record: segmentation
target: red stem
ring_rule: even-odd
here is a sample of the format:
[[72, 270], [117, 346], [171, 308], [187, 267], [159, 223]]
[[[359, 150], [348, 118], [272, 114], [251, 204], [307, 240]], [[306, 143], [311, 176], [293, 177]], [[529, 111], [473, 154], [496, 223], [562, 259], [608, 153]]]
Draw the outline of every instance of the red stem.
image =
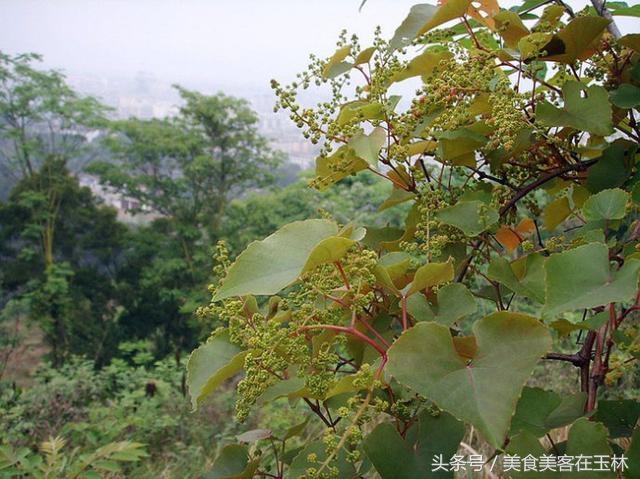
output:
[[370, 324], [366, 320], [359, 318], [358, 319], [371, 333], [375, 335], [377, 339], [381, 341], [387, 348], [390, 346], [389, 344], [383, 336]]
[[401, 302], [402, 308], [402, 323], [403, 331], [406, 331], [408, 328], [407, 307], [407, 300], [406, 296], [402, 296]]
[[378, 351], [383, 358], [386, 358], [387, 354], [385, 349], [378, 344], [371, 338], [367, 336], [354, 328], [334, 325], [319, 324], [321, 325], [311, 325], [300, 328], [304, 330], [319, 329], [326, 329], [344, 333], [349, 334], [365, 342]]
[[340, 262], [336, 260], [335, 264], [342, 278], [346, 288], [350, 290], [352, 288], [351, 287], [345, 272]]

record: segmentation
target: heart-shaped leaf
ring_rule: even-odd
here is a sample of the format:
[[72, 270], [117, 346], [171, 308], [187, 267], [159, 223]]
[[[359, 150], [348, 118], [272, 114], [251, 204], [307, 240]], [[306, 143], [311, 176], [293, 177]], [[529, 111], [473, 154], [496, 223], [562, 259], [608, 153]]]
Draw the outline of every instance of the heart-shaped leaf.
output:
[[634, 297], [637, 292], [638, 274], [640, 267], [640, 260], [634, 259], [628, 259], [619, 271], [612, 271], [609, 262], [609, 252], [607, 246], [601, 243], [590, 243], [562, 253], [552, 254], [545, 263], [546, 302], [543, 310], [546, 317], [553, 317], [563, 312], [605, 305], [612, 302], [628, 301]]
[[393, 37], [390, 42], [389, 47], [393, 50], [409, 45], [417, 35], [419, 30], [431, 19], [438, 9], [436, 6], [429, 4], [418, 4], [411, 7], [410, 12], [403, 22], [396, 30]]
[[410, 315], [417, 321], [434, 321], [440, 324], [450, 326], [460, 319], [476, 312], [477, 306], [475, 299], [471, 292], [462, 283], [451, 283], [438, 289], [436, 305], [430, 305], [426, 298], [422, 295], [418, 294], [410, 297], [407, 302], [407, 309]]
[[612, 110], [607, 91], [603, 87], [596, 85], [588, 87], [578, 81], [567, 81], [563, 87], [564, 108], [558, 108], [547, 102], [541, 103], [536, 110], [536, 117], [539, 122], [547, 126], [564, 126], [586, 131], [603, 136], [613, 133], [612, 116]]
[[537, 388], [529, 388], [525, 387], [518, 403], [511, 425], [511, 434], [527, 431], [539, 438], [552, 429], [570, 424], [583, 415], [586, 398], [586, 394], [581, 392], [576, 394], [562, 397], [557, 393]]
[[616, 188], [604, 190], [588, 198], [585, 202], [582, 208], [583, 214], [587, 221], [609, 220], [622, 219], [625, 214], [626, 205], [630, 198], [628, 193], [621, 189]]
[[490, 263], [487, 274], [489, 278], [502, 284], [517, 294], [527, 297], [541, 303], [544, 302], [544, 258], [539, 254], [531, 254], [520, 258], [510, 263], [506, 258], [502, 257], [496, 258]]
[[235, 444], [231, 444], [223, 448], [219, 455], [217, 456], [211, 469], [204, 477], [207, 479], [250, 479], [254, 474], [258, 466], [258, 461], [251, 461], [247, 447]]
[[380, 127], [376, 127], [369, 135], [358, 133], [350, 140], [349, 145], [354, 151], [357, 156], [363, 159], [373, 167], [377, 167], [378, 163], [378, 156], [382, 147], [385, 143], [387, 136], [385, 130]]
[[533, 317], [517, 313], [499, 312], [486, 317], [476, 322], [473, 327], [477, 351], [472, 359], [466, 359], [458, 353], [449, 328], [435, 323], [420, 323], [407, 331], [389, 348], [388, 372], [400, 382], [429, 399], [458, 418], [474, 425], [494, 447], [501, 447], [503, 443], [522, 388], [541, 356], [547, 352], [551, 345], [551, 337], [546, 327]]
[[323, 240], [338, 233], [338, 226], [332, 221], [317, 219], [309, 220], [290, 223], [263, 240], [251, 243], [238, 257], [234, 263], [229, 269], [226, 278], [212, 300], [219, 300], [234, 296], [241, 296], [249, 294], [262, 295], [268, 295], [275, 294], [296, 280], [304, 268], [309, 256], [316, 246]]
[[475, 200], [473, 201], [461, 201], [449, 207], [441, 209], [437, 214], [437, 218], [442, 222], [462, 230], [465, 235], [469, 237], [474, 237], [485, 231], [499, 220], [498, 212], [493, 208], [480, 201]]
[[[567, 477], [594, 479], [613, 479], [618, 476], [611, 470], [610, 459], [612, 451], [607, 440], [607, 430], [601, 423], [593, 422], [584, 417], [575, 421], [570, 429], [567, 442], [563, 444], [558, 444], [546, 451], [535, 435], [525, 430], [512, 438], [506, 450], [507, 454], [521, 458], [529, 456], [538, 460], [543, 456], [551, 456], [547, 463], [557, 463], [556, 467], [542, 469], [539, 463], [537, 468], [525, 472], [522, 467], [509, 471], [509, 477], [516, 479], [525, 479], [541, 477], [547, 479], [563, 479]], [[593, 458], [592, 462], [589, 466], [583, 465], [581, 471], [574, 467], [571, 472], [560, 469], [559, 450], [565, 457], [584, 458], [588, 461]], [[598, 457], [606, 459], [604, 463], [596, 462]], [[625, 477], [630, 477], [625, 471]]]
[[434, 471], [432, 465], [435, 456], [441, 455], [446, 462], [457, 450], [465, 432], [464, 425], [449, 414], [443, 413], [434, 416], [430, 412], [425, 410], [419, 416], [417, 421], [407, 432], [404, 439], [391, 423], [381, 423], [367, 436], [364, 442], [364, 449], [367, 456], [383, 479], [453, 478], [453, 471]]
[[422, 266], [416, 270], [413, 280], [405, 294], [406, 298], [417, 292], [452, 280], [454, 276], [454, 270], [453, 265], [450, 261], [445, 263], [430, 263]]
[[222, 334], [211, 339], [193, 351], [190, 356], [187, 365], [187, 384], [191, 397], [193, 410], [224, 381], [237, 373], [242, 369], [246, 353], [230, 342], [227, 334]]

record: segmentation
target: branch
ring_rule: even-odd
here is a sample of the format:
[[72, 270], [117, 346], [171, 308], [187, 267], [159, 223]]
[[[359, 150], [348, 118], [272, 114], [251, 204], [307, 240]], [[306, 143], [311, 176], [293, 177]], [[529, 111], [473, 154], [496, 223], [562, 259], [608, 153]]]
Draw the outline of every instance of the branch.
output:
[[555, 178], [571, 171], [584, 171], [598, 161], [598, 158], [575, 164], [570, 164], [554, 170], [542, 176], [533, 182], [519, 190], [516, 194], [500, 211], [500, 216], [504, 216], [519, 201], [532, 191], [538, 188], [547, 182]]
[[549, 360], [553, 360], [564, 361], [572, 363], [575, 367], [581, 367], [585, 360], [578, 354], [580, 353], [573, 354], [553, 353], [553, 352], [546, 355], [543, 359]]
[[590, 0], [595, 9], [598, 14], [602, 17], [606, 19], [610, 22], [607, 28], [613, 37], [617, 39], [621, 37], [621, 33], [616, 24], [610, 12], [606, 7], [604, 0]]

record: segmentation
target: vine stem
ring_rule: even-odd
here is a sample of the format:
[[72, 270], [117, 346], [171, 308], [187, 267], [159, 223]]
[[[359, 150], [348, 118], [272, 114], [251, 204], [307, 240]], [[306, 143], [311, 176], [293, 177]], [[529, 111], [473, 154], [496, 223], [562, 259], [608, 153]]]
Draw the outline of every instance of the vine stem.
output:
[[387, 356], [386, 350], [372, 339], [356, 329], [352, 327], [339, 326], [335, 325], [322, 324], [318, 325], [310, 325], [301, 327], [302, 330], [323, 329], [330, 330], [347, 334], [351, 335], [365, 342], [375, 349], [383, 358], [385, 360]]
[[614, 303], [610, 303], [609, 308], [610, 317], [609, 321], [602, 326], [596, 333], [596, 348], [594, 360], [594, 365], [590, 380], [588, 389], [587, 412], [594, 410], [597, 400], [597, 392], [600, 385], [606, 372], [606, 366], [603, 360], [603, 355], [605, 343], [605, 339], [609, 330], [609, 325], [616, 323], [616, 311]]
[[363, 319], [358, 317], [357, 319], [373, 334], [374, 334], [379, 341], [386, 347], [388, 348], [390, 345], [386, 339], [367, 321]]
[[607, 27], [612, 36], [617, 39], [621, 37], [621, 33], [616, 24], [611, 14], [606, 7], [604, 0], [590, 0], [595, 9], [598, 14], [610, 22]]
[[340, 262], [341, 261], [337, 261], [334, 263], [338, 270], [341, 276], [346, 288], [349, 290], [351, 289], [351, 286], [348, 279], [346, 274]]
[[595, 159], [574, 164], [570, 164], [551, 171], [535, 180], [518, 191], [510, 201], [500, 209], [500, 216], [504, 216], [511, 208], [515, 206], [517, 202], [524, 198], [527, 194], [555, 178], [571, 171], [584, 171], [599, 160]]
[[402, 310], [402, 326], [404, 332], [408, 329], [407, 306], [407, 297], [403, 295], [401, 300]]

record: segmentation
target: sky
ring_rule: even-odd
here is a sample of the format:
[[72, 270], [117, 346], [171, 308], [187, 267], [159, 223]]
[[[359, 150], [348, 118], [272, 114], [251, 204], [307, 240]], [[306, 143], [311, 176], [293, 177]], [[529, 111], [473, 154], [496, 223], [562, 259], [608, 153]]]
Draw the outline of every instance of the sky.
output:
[[[307, 64], [309, 52], [329, 57], [334, 50], [337, 37], [342, 27], [359, 34], [365, 47], [376, 25], [380, 25], [386, 37], [390, 37], [417, 0], [369, 0], [363, 9], [359, 12], [360, 0], [0, 0], [0, 49], [13, 53], [32, 51], [44, 55], [46, 66], [58, 68], [70, 74], [91, 74], [109, 76], [132, 77], [141, 71], [167, 82], [208, 82], [221, 86], [267, 86], [270, 79], [289, 80]], [[623, 19], [623, 30], [640, 30], [632, 22], [640, 23], [639, 19]], [[586, 5], [586, 0], [570, 0], [574, 8]], [[514, 0], [501, 1], [502, 6], [509, 6]], [[636, 4], [640, 0], [630, 0], [629, 4]]]
[[370, 0], [363, 10], [359, 12], [360, 0], [57, 0], [0, 0], [0, 48], [11, 53], [31, 51], [43, 54], [47, 65], [76, 73], [89, 72], [108, 75], [126, 75], [144, 71], [157, 77], [174, 81], [210, 79], [221, 84], [267, 84], [272, 77], [288, 79], [306, 66], [309, 53], [313, 52], [327, 56], [332, 53], [340, 30], [344, 27], [368, 37], [378, 23], [390, 36], [415, 2], [408, 0]]

